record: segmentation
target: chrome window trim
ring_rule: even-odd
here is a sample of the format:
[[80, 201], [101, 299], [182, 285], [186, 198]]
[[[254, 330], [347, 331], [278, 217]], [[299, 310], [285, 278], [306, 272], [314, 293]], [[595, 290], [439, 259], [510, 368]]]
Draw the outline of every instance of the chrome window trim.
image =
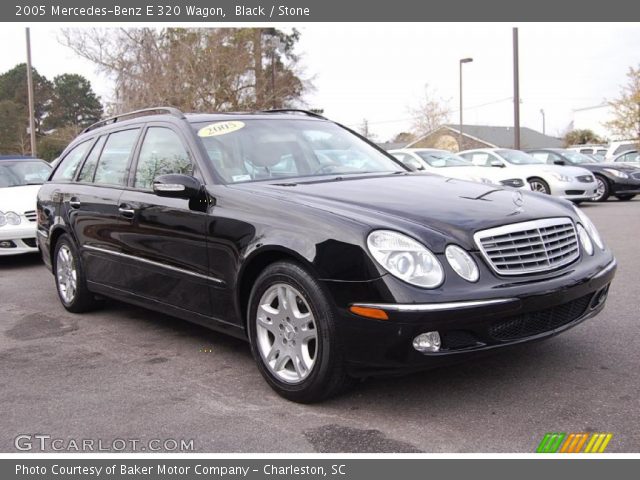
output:
[[[503, 276], [512, 276], [532, 274], [546, 271], [555, 270], [568, 266], [580, 258], [580, 246], [577, 234], [575, 221], [570, 217], [554, 217], [523, 222], [505, 225], [476, 232], [473, 237], [474, 241], [485, 261], [496, 274]], [[547, 265], [522, 271], [503, 271], [497, 268], [482, 244], [481, 239], [486, 237], [497, 236], [516, 233], [528, 230], [564, 225], [569, 223], [573, 229], [574, 237], [577, 243], [576, 254], [563, 263], [554, 265]]]
[[462, 309], [508, 303], [519, 300], [516, 298], [502, 298], [498, 299], [479, 300], [455, 302], [439, 303], [417, 304], [387, 304], [365, 303], [358, 303], [351, 305], [356, 307], [371, 308], [391, 311], [404, 312], [425, 312]]
[[218, 278], [205, 275], [177, 267], [168, 265], [136, 256], [127, 254], [89, 245], [86, 245], [82, 248], [88, 250], [113, 255], [122, 258], [126, 258], [153, 266], [192, 276], [218, 284], [222, 286], [225, 282]]

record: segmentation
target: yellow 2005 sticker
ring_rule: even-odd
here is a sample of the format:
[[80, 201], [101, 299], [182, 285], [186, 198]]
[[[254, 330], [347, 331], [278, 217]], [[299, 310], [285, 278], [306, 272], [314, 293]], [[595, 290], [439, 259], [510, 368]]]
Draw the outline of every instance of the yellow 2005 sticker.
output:
[[222, 135], [230, 133], [241, 129], [245, 127], [245, 123], [241, 121], [223, 121], [214, 123], [213, 123], [202, 128], [198, 131], [198, 136], [203, 137], [210, 137]]

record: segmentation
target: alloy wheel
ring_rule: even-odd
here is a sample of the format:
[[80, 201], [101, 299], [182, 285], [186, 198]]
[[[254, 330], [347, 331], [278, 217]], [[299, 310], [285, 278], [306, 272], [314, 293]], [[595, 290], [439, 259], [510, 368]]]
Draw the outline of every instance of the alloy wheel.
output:
[[530, 182], [530, 184], [531, 190], [537, 192], [546, 194], [550, 193], [547, 190], [546, 186], [540, 182], [535, 180]]
[[68, 304], [72, 303], [75, 298], [77, 290], [77, 272], [73, 255], [70, 249], [67, 245], [62, 245], [58, 251], [56, 263], [56, 274], [59, 292], [61, 297], [67, 305]]
[[264, 363], [272, 374], [281, 381], [292, 384], [300, 383], [310, 374], [314, 366], [317, 354], [318, 339], [315, 318], [307, 302], [298, 290], [285, 283], [278, 283], [269, 287], [262, 296], [258, 305], [256, 320], [257, 346]]
[[597, 177], [596, 176], [597, 187], [595, 196], [593, 198], [594, 201], [600, 201], [603, 197], [605, 193], [606, 189], [604, 182], [601, 178]]

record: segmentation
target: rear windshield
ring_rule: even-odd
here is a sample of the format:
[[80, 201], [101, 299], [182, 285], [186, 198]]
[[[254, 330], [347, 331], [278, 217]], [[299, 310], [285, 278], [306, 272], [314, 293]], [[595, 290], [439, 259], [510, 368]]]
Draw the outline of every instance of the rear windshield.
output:
[[42, 161], [37, 161], [21, 160], [19, 161], [0, 161], [0, 188], [30, 185], [40, 185], [47, 179], [50, 173], [51, 169], [50, 165]]
[[416, 151], [415, 153], [428, 163], [431, 166], [437, 168], [446, 167], [469, 166], [473, 166], [473, 163], [455, 154], [443, 151]]
[[224, 121], [192, 124], [216, 170], [226, 182], [236, 183], [276, 179], [291, 179], [304, 177], [328, 175], [354, 175], [368, 173], [407, 171], [399, 163], [348, 131], [330, 122], [312, 120], [256, 119], [244, 119], [240, 121]]
[[544, 164], [546, 161], [535, 158], [530, 155], [518, 150], [511, 150], [503, 149], [496, 152], [508, 162], [512, 164], [518, 165], [535, 164]]

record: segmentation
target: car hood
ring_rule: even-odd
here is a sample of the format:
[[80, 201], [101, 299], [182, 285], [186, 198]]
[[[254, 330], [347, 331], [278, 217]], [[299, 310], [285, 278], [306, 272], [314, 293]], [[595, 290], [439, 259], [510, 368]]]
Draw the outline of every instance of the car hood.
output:
[[353, 219], [372, 228], [395, 228], [420, 237], [428, 230], [440, 237], [431, 248], [443, 247], [453, 239], [469, 249], [474, 249], [473, 234], [477, 231], [501, 225], [551, 217], [572, 217], [572, 210], [568, 203], [538, 193], [521, 192], [508, 188], [464, 181], [431, 174], [403, 174], [369, 177], [346, 177], [342, 180], [289, 183], [251, 183], [237, 186], [236, 188], [250, 189], [254, 193], [276, 196], [285, 201], [302, 204]]
[[26, 211], [32, 211], [36, 209], [37, 195], [41, 185], [27, 185], [23, 186], [7, 187], [0, 188], [0, 211], [6, 212], [11, 211], [22, 215]]
[[543, 164], [537, 165], [512, 165], [515, 167], [526, 173], [527, 175], [531, 175], [545, 173], [556, 173], [573, 177], [590, 174], [590, 172], [585, 168], [573, 166], [566, 166]]
[[614, 163], [610, 162], [608, 163], [598, 163], [586, 164], [589, 166], [594, 167], [594, 169], [601, 169], [606, 168], [618, 170], [623, 171], [627, 173], [632, 173], [640, 171], [640, 168], [631, 164], [621, 163]]

